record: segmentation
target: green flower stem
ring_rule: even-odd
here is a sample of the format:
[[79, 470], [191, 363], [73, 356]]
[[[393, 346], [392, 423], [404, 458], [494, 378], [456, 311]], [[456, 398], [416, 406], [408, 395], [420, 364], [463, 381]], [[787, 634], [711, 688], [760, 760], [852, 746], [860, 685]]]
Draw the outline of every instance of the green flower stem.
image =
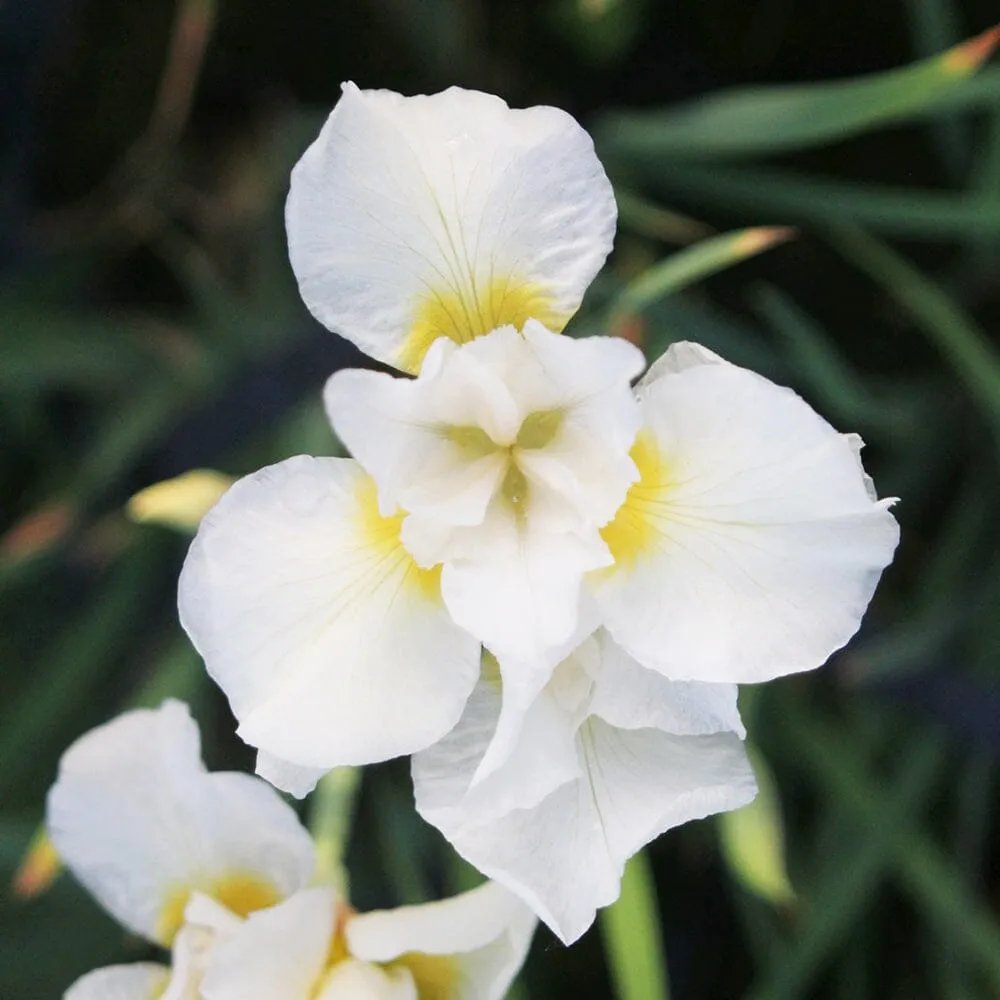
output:
[[600, 913], [600, 926], [606, 956], [618, 1000], [669, 1000], [668, 975], [652, 871], [645, 853], [638, 853], [627, 863], [622, 881], [620, 897], [615, 904]]
[[309, 826], [316, 846], [316, 881], [323, 883], [334, 884], [344, 897], [349, 897], [349, 879], [344, 863], [344, 856], [353, 821], [355, 803], [360, 785], [361, 768], [344, 766], [332, 770], [320, 780], [313, 795]]

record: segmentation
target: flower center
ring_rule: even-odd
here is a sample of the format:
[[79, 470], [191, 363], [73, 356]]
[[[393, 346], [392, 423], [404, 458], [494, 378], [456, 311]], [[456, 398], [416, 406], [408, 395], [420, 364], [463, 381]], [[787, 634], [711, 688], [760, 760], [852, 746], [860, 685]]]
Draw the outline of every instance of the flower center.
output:
[[443, 430], [444, 436], [459, 448], [465, 460], [473, 461], [502, 450], [507, 453], [508, 466], [499, 492], [511, 505], [516, 517], [522, 518], [525, 514], [529, 490], [529, 481], [517, 463], [517, 450], [538, 450], [550, 444], [561, 426], [564, 416], [563, 411], [557, 409], [532, 412], [524, 419], [512, 445], [497, 445], [485, 430], [475, 425], [451, 426]]

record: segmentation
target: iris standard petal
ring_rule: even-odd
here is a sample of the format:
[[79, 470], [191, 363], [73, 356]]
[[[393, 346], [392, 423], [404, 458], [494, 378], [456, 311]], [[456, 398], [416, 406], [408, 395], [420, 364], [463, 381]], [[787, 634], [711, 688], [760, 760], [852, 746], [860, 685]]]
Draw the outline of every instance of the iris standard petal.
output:
[[406, 97], [387, 91], [362, 91], [349, 82], [320, 134], [293, 170], [286, 212], [290, 257], [305, 302], [321, 323], [350, 340], [371, 356], [403, 370], [417, 372], [433, 340], [444, 336], [460, 344], [507, 324], [520, 328], [531, 316], [558, 332], [577, 309], [585, 291], [611, 249], [617, 216], [612, 190], [587, 133], [566, 113], [548, 106], [516, 111], [492, 95], [455, 88], [430, 96]]

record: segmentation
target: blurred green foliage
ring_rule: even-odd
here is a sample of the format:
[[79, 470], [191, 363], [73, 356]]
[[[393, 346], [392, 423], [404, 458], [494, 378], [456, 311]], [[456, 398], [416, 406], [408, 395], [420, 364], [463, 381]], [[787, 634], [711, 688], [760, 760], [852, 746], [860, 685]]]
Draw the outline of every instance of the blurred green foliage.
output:
[[[622, 202], [617, 251], [574, 322], [577, 333], [599, 332], [627, 306], [628, 332], [654, 357], [673, 339], [692, 339], [795, 388], [841, 429], [864, 434], [866, 463], [882, 494], [901, 496], [902, 546], [855, 641], [820, 672], [746, 692], [746, 724], [775, 774], [795, 905], [774, 908], [726, 872], [713, 823], [694, 824], [665, 836], [650, 849], [673, 998], [981, 999], [1000, 996], [997, 763], [1000, 746], [1000, 463], [1000, 65], [971, 75], [960, 57], [938, 55], [998, 17], [991, 0], [916, 0], [800, 6], [785, 0], [555, 0], [528, 5], [490, 0], [304, 0], [255, 5], [223, 0], [39, 0], [0, 7], [0, 181], [0, 789], [0, 878], [10, 880], [38, 823], [59, 754], [75, 736], [129, 704], [187, 697], [203, 725], [210, 766], [249, 766], [224, 705], [178, 629], [173, 593], [186, 539], [124, 517], [127, 497], [148, 484], [202, 465], [237, 475], [297, 452], [336, 453], [317, 395], [333, 368], [362, 360], [306, 316], [286, 263], [281, 210], [289, 169], [335, 99], [341, 78], [415, 93], [458, 83], [499, 92], [513, 104], [558, 103], [591, 127]], [[87, 968], [145, 956], [67, 877], [39, 899], [0, 898], [0, 999], [48, 1000]], [[346, 862], [359, 906], [414, 901], [467, 885], [471, 875], [413, 812], [405, 763], [366, 770]], [[542, 931], [524, 979], [531, 998], [606, 997], [613, 988], [596, 933], [566, 952]], [[748, 226], [797, 226], [799, 238], [733, 269], [679, 289], [677, 250], [699, 238]], [[609, 938], [630, 925], [624, 912], [605, 925]]]

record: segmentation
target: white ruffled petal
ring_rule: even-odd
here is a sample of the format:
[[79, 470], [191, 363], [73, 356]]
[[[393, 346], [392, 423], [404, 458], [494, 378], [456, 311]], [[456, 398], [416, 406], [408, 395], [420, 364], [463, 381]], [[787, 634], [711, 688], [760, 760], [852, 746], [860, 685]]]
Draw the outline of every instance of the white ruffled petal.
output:
[[737, 707], [738, 687], [732, 684], [673, 681], [656, 672], [642, 667], [610, 638], [603, 628], [595, 634], [594, 641], [601, 651], [593, 660], [594, 685], [588, 711], [614, 726], [625, 729], [654, 728], [678, 735], [701, 735], [731, 731], [742, 738], [746, 735]]
[[194, 891], [201, 891], [240, 913], [271, 904], [305, 885], [314, 869], [313, 843], [293, 812], [263, 781], [239, 773], [207, 773], [201, 763], [198, 731], [183, 704], [169, 700], [158, 710], [134, 710], [84, 735], [66, 751], [60, 763], [59, 776], [48, 796], [47, 824], [54, 846], [69, 868], [108, 911], [130, 930], [168, 946], [182, 921], [186, 903]]
[[431, 955], [450, 955], [472, 951], [481, 948], [506, 932], [509, 924], [523, 914], [524, 904], [499, 884], [488, 882], [474, 889], [441, 901], [358, 914], [348, 919], [345, 930], [347, 945], [351, 954], [364, 961], [387, 963], [409, 952], [419, 952]]
[[431, 978], [443, 988], [441, 994], [452, 1000], [500, 1000], [524, 961], [536, 923], [534, 915], [518, 898], [497, 883], [488, 882], [478, 888], [443, 901], [357, 915], [346, 923], [346, 937], [349, 951], [358, 958], [370, 962], [387, 963], [399, 959], [412, 973], [419, 989], [423, 977]]
[[[580, 736], [585, 758], [585, 778], [562, 785], [533, 808], [513, 810], [501, 817], [481, 815], [458, 803], [442, 809], [428, 805], [432, 770], [445, 771], [441, 760], [433, 770], [426, 761], [442, 752], [439, 745], [414, 757], [414, 780], [418, 812], [443, 833], [461, 855], [485, 874], [515, 891], [566, 944], [572, 943], [588, 929], [598, 909], [617, 899], [624, 862], [647, 843], [672, 826], [749, 803], [756, 788], [741, 740], [733, 734], [681, 737], [651, 729], [619, 730], [594, 717], [585, 724]], [[462, 767], [462, 760], [451, 761], [454, 767]]]
[[898, 526], [888, 510], [889, 502], [872, 500], [852, 439], [836, 432], [795, 394], [713, 355], [706, 360], [690, 345], [676, 345], [672, 364], [664, 362], [642, 391], [644, 425], [632, 453], [642, 474], [615, 518], [602, 532], [617, 562], [614, 570], [591, 577], [608, 630], [641, 664], [679, 680], [754, 682], [818, 666], [855, 633], [879, 578], [898, 542]]
[[170, 970], [162, 965], [151, 963], [137, 963], [130, 965], [111, 966], [92, 971], [74, 982], [63, 996], [63, 1000], [157, 1000], [169, 978]]
[[[431, 392], [420, 382], [368, 371], [344, 370], [330, 377], [324, 395], [328, 414], [341, 439], [378, 485], [381, 512], [389, 516], [401, 508], [416, 515], [431, 510], [442, 523], [453, 525], [479, 525], [507, 467], [500, 450], [472, 454], [449, 434], [450, 428], [472, 426], [477, 419], [496, 424], [504, 414], [493, 420], [463, 412], [473, 400], [478, 410], [485, 411], [491, 388], [499, 399], [497, 410], [509, 405], [515, 434], [521, 419], [503, 383], [491, 376], [463, 386], [460, 398], [453, 400], [452, 385], [440, 385], [441, 379], [431, 380]], [[454, 402], [449, 410], [444, 404]]]
[[399, 543], [400, 520], [379, 515], [373, 482], [350, 460], [299, 457], [270, 467], [237, 482], [203, 521], [185, 564], [180, 583], [180, 617], [211, 673], [227, 694], [245, 741], [288, 763], [319, 770], [347, 764], [363, 764], [408, 753], [434, 742], [454, 725], [479, 673], [479, 644], [452, 622], [441, 600], [438, 572], [420, 570]]
[[322, 324], [348, 338], [373, 357], [415, 373], [431, 343], [441, 335], [461, 343], [509, 323], [520, 328], [530, 316], [559, 331], [577, 307], [612, 246], [616, 217], [613, 193], [588, 136], [568, 114], [548, 106], [512, 111], [498, 97], [454, 87], [437, 95], [406, 98], [387, 91], [361, 91], [345, 83], [342, 97], [319, 135], [293, 170], [286, 212], [290, 257], [305, 302]]
[[583, 577], [588, 571], [610, 565], [610, 553], [596, 533], [592, 538], [550, 532], [506, 517], [503, 511], [492, 509], [480, 529], [459, 529], [449, 551], [452, 557], [441, 570], [442, 597], [454, 621], [481, 640], [501, 661], [554, 664], [556, 655], [577, 630], [581, 612]]
[[[567, 944], [579, 937], [593, 921], [596, 909], [617, 899], [622, 871], [629, 857], [667, 828], [751, 801], [756, 789], [740, 736], [742, 732], [730, 691], [721, 692], [714, 685], [672, 684], [655, 675], [653, 684], [639, 666], [610, 652], [606, 638], [589, 640], [561, 664], [535, 704], [546, 703], [551, 737], [548, 742], [522, 728], [519, 741], [502, 766], [475, 787], [472, 782], [493, 738], [488, 719], [500, 716], [497, 704], [484, 711], [483, 692], [477, 689], [460, 723], [443, 741], [413, 757], [412, 769], [417, 811], [438, 829], [471, 864], [521, 897]], [[546, 791], [535, 775], [554, 768], [549, 755], [559, 733], [574, 733], [575, 774], [565, 774]], [[603, 710], [634, 728], [617, 728], [595, 714], [595, 707]], [[512, 790], [533, 785], [536, 794], [519, 799]], [[629, 689], [621, 692], [601, 691], [615, 685]], [[640, 703], [649, 696], [656, 699], [654, 706]]]
[[542, 693], [518, 713], [510, 735], [491, 767], [487, 761], [487, 753], [495, 746], [502, 693], [494, 681], [483, 679], [473, 692], [459, 725], [430, 751], [414, 756], [414, 775], [420, 774], [423, 807], [432, 812], [454, 814], [459, 822], [467, 808], [482, 818], [504, 816], [512, 810], [533, 807], [555, 789], [582, 776], [573, 726], [548, 694]]
[[333, 889], [324, 887], [301, 891], [280, 905], [251, 915], [244, 924], [213, 950], [201, 987], [202, 997], [207, 1000], [311, 1000], [325, 968], [334, 933], [338, 901]]

